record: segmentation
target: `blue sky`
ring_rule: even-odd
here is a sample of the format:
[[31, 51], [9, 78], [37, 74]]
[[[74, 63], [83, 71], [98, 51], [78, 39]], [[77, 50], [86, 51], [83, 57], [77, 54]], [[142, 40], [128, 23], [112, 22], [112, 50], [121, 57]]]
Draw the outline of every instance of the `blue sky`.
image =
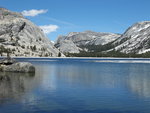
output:
[[53, 26], [54, 30], [46, 34], [52, 40], [56, 40], [56, 38], [60, 35], [65, 35], [69, 33], [70, 32], [81, 32], [83, 31], [90, 30], [98, 32], [106, 32], [121, 33], [125, 32], [126, 29], [133, 24], [140, 21], [146, 21], [150, 20], [150, 0], [0, 0], [1, 7], [4, 7], [10, 10], [20, 12], [25, 11], [23, 10], [29, 11], [33, 9], [35, 10], [39, 10], [44, 9], [45, 13], [34, 16], [28, 16], [26, 17], [37, 25], [40, 26]]

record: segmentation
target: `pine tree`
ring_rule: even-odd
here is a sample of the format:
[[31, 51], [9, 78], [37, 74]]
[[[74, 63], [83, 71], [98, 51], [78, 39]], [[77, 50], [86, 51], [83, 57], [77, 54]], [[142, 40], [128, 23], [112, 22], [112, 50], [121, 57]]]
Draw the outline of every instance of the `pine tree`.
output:
[[61, 53], [59, 51], [58, 56], [59, 57], [61, 57]]

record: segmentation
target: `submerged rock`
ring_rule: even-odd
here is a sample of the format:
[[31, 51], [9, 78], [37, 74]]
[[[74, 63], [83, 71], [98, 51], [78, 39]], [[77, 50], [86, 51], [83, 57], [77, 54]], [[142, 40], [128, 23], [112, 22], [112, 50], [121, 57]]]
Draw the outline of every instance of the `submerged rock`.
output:
[[0, 70], [4, 72], [29, 72], [30, 74], [30, 72], [34, 73], [35, 72], [35, 68], [31, 63], [25, 62], [19, 62], [15, 63], [11, 65], [2, 65], [4, 64], [0, 65]]

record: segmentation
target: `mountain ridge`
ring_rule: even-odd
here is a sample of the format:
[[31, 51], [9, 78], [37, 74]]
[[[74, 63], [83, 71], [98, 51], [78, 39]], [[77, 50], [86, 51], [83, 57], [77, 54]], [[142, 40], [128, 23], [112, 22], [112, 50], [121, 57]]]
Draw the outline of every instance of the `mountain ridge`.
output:
[[[87, 49], [83, 49], [81, 46], [91, 45], [95, 44], [93, 45], [104, 45], [108, 43], [109, 42], [113, 41], [119, 37], [120, 37], [120, 34], [108, 33], [99, 32], [89, 31], [85, 31], [83, 32], [71, 32], [67, 34], [69, 35], [65, 36], [60, 36], [58, 37], [56, 42], [55, 43], [55, 47], [59, 48], [61, 52], [66, 53], [68, 52], [73, 53], [78, 53], [83, 50], [84, 51], [88, 51]], [[65, 48], [68, 48], [71, 47], [70, 49], [66, 51]]]
[[[6, 54], [4, 51], [4, 50], [8, 50], [11, 52], [11, 56], [15, 56], [34, 57], [57, 57], [59, 53], [59, 50], [56, 48], [54, 46], [50, 41], [45, 35], [43, 31], [37, 26], [30, 21], [23, 17], [24, 16], [20, 13], [10, 11], [4, 8], [0, 8], [0, 46], [1, 52], [4, 52], [3, 55], [7, 55]], [[63, 53], [62, 56], [64, 56]]]
[[[118, 54], [119, 51], [121, 55], [122, 54], [144, 54], [148, 52], [150, 52], [150, 21], [140, 21], [142, 22], [138, 22], [129, 27], [123, 34], [117, 36], [117, 34], [115, 34], [116, 38], [110, 41], [107, 41], [107, 42], [103, 44], [104, 40], [99, 40], [102, 41], [97, 44], [92, 39], [93, 36], [96, 36], [94, 35], [90, 37], [91, 38], [87, 37], [92, 40], [81, 40], [86, 42], [82, 43], [75, 43], [77, 42], [73, 39], [77, 37], [72, 36], [74, 35], [68, 36], [58, 37], [58, 39], [55, 45], [57, 45], [56, 47], [60, 49], [64, 47], [61, 46], [61, 42], [62, 44], [64, 40], [71, 40], [73, 44], [80, 48], [81, 49], [77, 51], [79, 52], [73, 51], [75, 52], [70, 52], [71, 53], [76, 53], [80, 54], [84, 53], [84, 54], [88, 53], [95, 54], [104, 53], [108, 53], [112, 52], [112, 54]], [[107, 33], [105, 39], [108, 38], [108, 37], [112, 39], [113, 37], [114, 36], [109, 37], [109, 34], [110, 33]], [[84, 37], [82, 37], [82, 35], [77, 38], [79, 39], [86, 39], [86, 36]], [[80, 32], [79, 34], [83, 34], [86, 32]], [[118, 53], [113, 53], [113, 51], [117, 52]], [[101, 38], [102, 36], [103, 32], [102, 34], [101, 32]], [[96, 33], [99, 34], [99, 33], [100, 32]], [[77, 35], [79, 35], [78, 34], [74, 34]], [[67, 38], [69, 37], [70, 39]], [[60, 47], [59, 45], [60, 43]], [[69, 52], [68, 50], [68, 54]], [[63, 50], [62, 51], [63, 53]]]

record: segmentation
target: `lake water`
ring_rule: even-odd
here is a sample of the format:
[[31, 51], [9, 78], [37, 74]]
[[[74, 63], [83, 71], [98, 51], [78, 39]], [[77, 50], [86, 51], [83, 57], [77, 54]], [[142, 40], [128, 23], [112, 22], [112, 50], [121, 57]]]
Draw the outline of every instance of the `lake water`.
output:
[[0, 113], [150, 113], [150, 59], [70, 59], [44, 58], [46, 59], [38, 58], [31, 58], [25, 59], [21, 58], [17, 60], [24, 61], [28, 61], [32, 63], [36, 66], [36, 74], [10, 73], [0, 73]]

